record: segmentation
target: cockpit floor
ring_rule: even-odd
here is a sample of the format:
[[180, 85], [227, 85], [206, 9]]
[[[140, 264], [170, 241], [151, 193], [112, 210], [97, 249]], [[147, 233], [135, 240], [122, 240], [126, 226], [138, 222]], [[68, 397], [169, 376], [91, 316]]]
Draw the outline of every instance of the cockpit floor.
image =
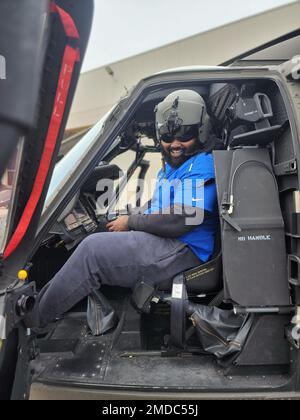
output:
[[39, 358], [33, 362], [33, 368], [35, 372], [34, 382], [51, 385], [78, 386], [91, 388], [136, 390], [151, 391], [160, 389], [174, 391], [184, 391], [247, 392], [253, 390], [267, 391], [284, 390], [291, 378], [287, 375], [277, 375], [226, 376], [225, 372], [212, 357], [201, 355], [183, 355], [179, 357], [162, 357], [159, 351], [141, 351], [139, 333], [135, 328], [119, 328], [111, 333], [98, 337], [91, 336], [88, 332], [85, 313], [75, 313], [60, 321], [52, 334], [39, 342], [41, 353]]

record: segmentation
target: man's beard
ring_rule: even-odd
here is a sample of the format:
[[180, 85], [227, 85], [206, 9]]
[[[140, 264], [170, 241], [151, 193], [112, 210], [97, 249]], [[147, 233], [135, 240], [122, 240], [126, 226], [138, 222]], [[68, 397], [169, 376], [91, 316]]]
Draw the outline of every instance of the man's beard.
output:
[[191, 147], [187, 148], [186, 149], [183, 145], [181, 149], [183, 151], [182, 152], [180, 156], [176, 157], [171, 154], [171, 148], [167, 151], [164, 149], [162, 149], [162, 154], [166, 162], [172, 167], [177, 169], [178, 168], [189, 159], [193, 156], [198, 153], [201, 148], [201, 147], [198, 141], [196, 141]]

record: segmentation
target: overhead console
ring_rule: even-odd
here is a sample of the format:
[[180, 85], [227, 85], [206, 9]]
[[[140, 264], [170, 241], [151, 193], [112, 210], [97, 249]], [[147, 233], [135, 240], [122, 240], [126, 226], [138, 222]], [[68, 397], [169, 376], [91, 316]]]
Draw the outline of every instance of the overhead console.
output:
[[226, 111], [226, 122], [229, 129], [228, 136], [226, 140], [227, 145], [231, 148], [240, 147], [251, 146], [266, 147], [275, 137], [279, 135], [282, 129], [282, 125], [278, 124], [271, 124], [270, 119], [274, 116], [271, 101], [267, 93], [255, 92], [255, 86], [251, 84], [251, 86], [243, 85], [240, 92], [235, 101]]
[[285, 109], [277, 87], [272, 81], [261, 81], [245, 83], [238, 82], [229, 84], [213, 84], [211, 88], [211, 93], [208, 103], [211, 114], [216, 123], [217, 128], [224, 144], [224, 148], [236, 148], [256, 146], [257, 147], [266, 147], [279, 137], [286, 128], [289, 123]]

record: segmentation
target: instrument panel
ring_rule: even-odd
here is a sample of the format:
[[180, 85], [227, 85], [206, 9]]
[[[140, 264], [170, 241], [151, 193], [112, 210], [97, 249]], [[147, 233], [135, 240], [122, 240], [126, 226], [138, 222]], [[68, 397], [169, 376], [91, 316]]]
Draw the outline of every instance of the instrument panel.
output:
[[82, 204], [80, 200], [76, 202], [76, 204], [71, 213], [65, 217], [65, 218], [63, 222], [68, 232], [71, 232], [81, 227], [88, 233], [91, 232], [97, 228], [97, 224], [95, 222], [90, 216], [83, 204]]

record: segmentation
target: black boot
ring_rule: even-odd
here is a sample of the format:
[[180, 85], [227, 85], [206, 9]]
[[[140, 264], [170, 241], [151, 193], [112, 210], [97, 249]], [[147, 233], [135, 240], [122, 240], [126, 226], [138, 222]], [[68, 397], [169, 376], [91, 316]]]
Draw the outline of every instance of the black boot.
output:
[[114, 328], [118, 322], [118, 318], [115, 311], [112, 307], [108, 301], [104, 296], [99, 290], [95, 290], [89, 295], [88, 299], [87, 318], [87, 322], [90, 329], [93, 335], [96, 336], [101, 335]]

